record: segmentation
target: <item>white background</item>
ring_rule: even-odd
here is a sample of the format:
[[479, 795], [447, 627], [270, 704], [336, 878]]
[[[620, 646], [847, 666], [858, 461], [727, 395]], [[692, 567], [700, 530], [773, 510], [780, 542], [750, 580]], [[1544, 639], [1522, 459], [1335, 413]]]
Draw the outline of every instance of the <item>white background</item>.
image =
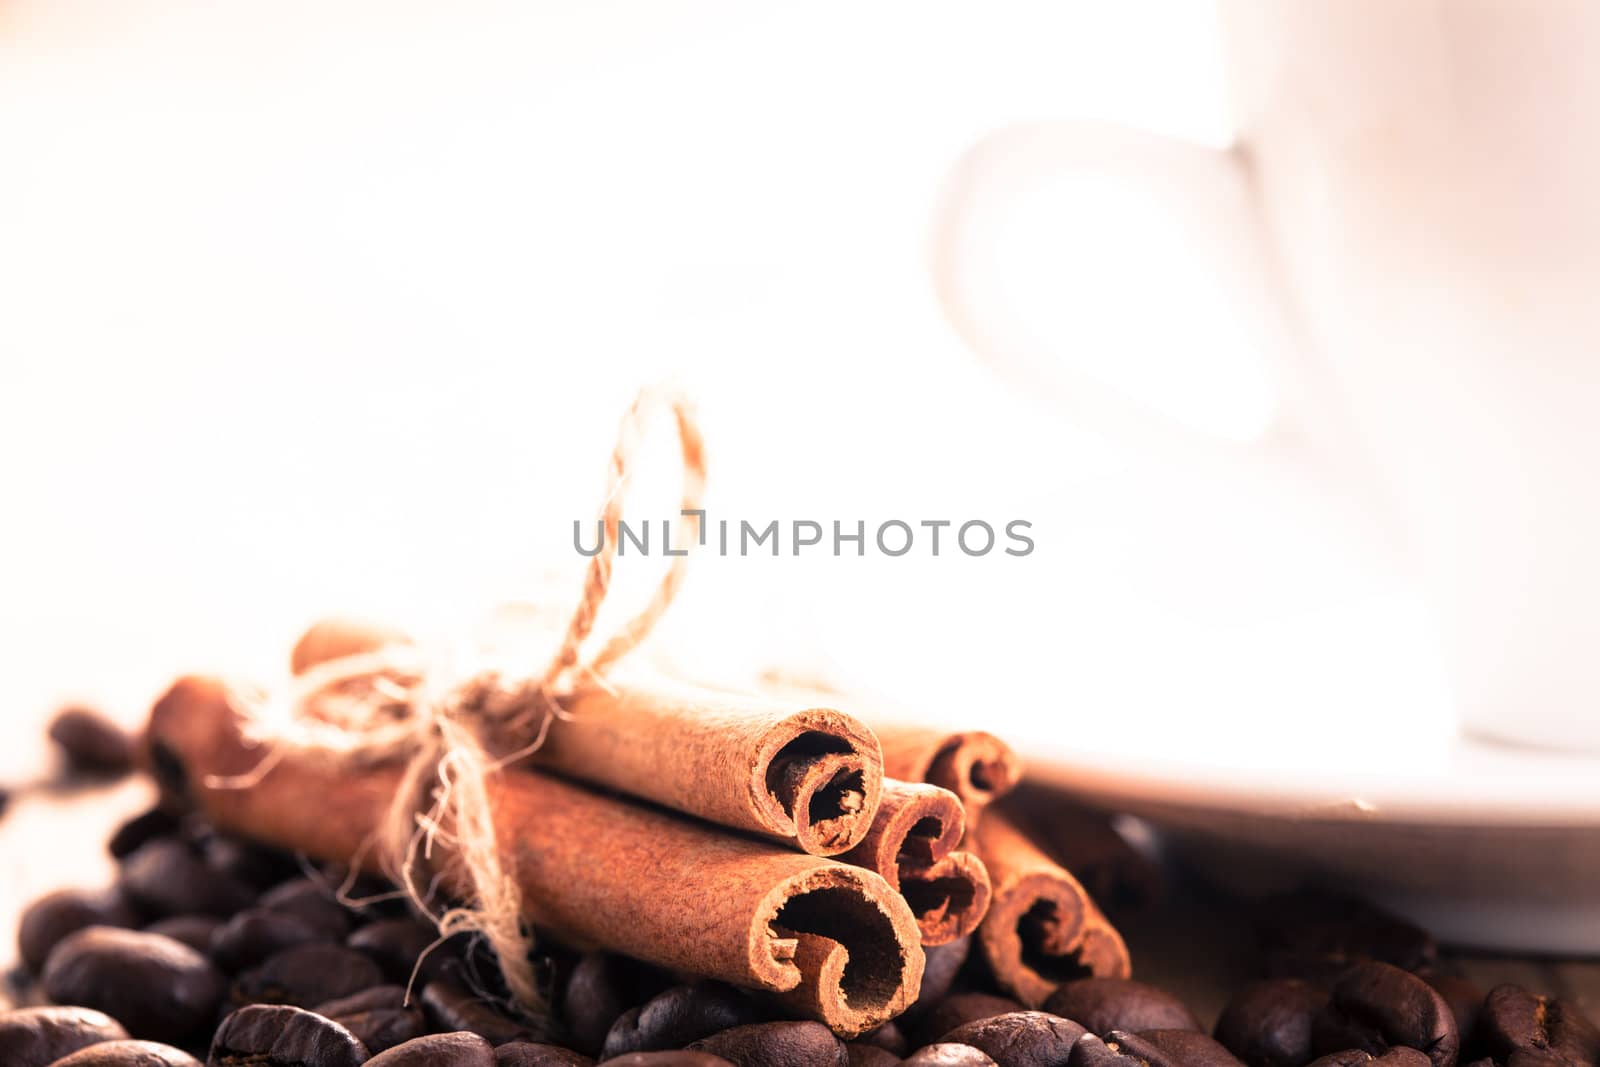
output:
[[[674, 658], [700, 672], [733, 678], [770, 666], [829, 675], [1019, 736], [1188, 760], [1332, 759], [1330, 744], [1361, 750], [1362, 717], [1437, 723], [1442, 703], [1412, 602], [1302, 535], [1306, 525], [1151, 468], [999, 380], [945, 324], [928, 279], [927, 232], [941, 182], [963, 150], [989, 130], [1023, 119], [1087, 116], [1221, 146], [1231, 135], [1213, 13], [1197, 3], [279, 3], [0, 1], [0, 710], [15, 727], [6, 765], [26, 766], [36, 724], [58, 698], [82, 694], [132, 720], [178, 669], [233, 669], [271, 678], [302, 625], [326, 610], [364, 610], [446, 633], [501, 601], [575, 594], [571, 520], [593, 514], [617, 417], [638, 383], [674, 373], [698, 399], [710, 448], [712, 518], [1032, 520], [1038, 549], [1030, 558], [702, 559], [659, 638]], [[1189, 422], [1245, 437], [1271, 413], [1249, 358], [1166, 321], [1178, 285], [1122, 317], [1142, 340], [1130, 351], [1113, 316], [1074, 354], [1091, 373], [1131, 386]], [[1092, 315], [1100, 298], [1035, 271], [1027, 278], [1063, 318]], [[1127, 269], [1183, 253], [1119, 240], [1121, 221], [1087, 235]], [[663, 514], [669, 469], [640, 473], [639, 514]], [[1021, 239], [1053, 240], [1048, 207]]]

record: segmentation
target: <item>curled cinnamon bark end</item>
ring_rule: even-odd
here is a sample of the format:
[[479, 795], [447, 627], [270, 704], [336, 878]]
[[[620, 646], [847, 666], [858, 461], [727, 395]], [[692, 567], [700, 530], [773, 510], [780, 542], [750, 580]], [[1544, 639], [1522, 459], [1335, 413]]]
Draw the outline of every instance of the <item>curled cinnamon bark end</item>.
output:
[[914, 915], [925, 947], [944, 945], [967, 935], [977, 928], [988, 912], [992, 889], [986, 866], [975, 854], [955, 851], [936, 864], [925, 868], [902, 869], [899, 887]]
[[977, 851], [988, 867], [993, 884], [990, 912], [977, 935], [979, 946], [998, 984], [1028, 1007], [1037, 1008], [1061, 984], [1086, 975], [1124, 977], [1130, 973], [1130, 961], [1122, 938], [1074, 877], [1047, 858], [1006, 816], [992, 810], [975, 834]]
[[882, 747], [885, 773], [892, 778], [935, 784], [956, 794], [964, 807], [969, 830], [987, 805], [1011, 791], [1022, 778], [1021, 760], [1004, 741], [984, 731], [942, 731], [921, 726], [894, 723], [875, 726]]
[[914, 922], [904, 902], [878, 876], [855, 868], [831, 865], [790, 880], [772, 895], [764, 929], [752, 929], [752, 950], [763, 944], [769, 961], [784, 977], [773, 979], [779, 1001], [793, 1010], [821, 1021], [842, 1036], [854, 1036], [883, 1024], [909, 1007], [920, 990], [924, 959]]
[[962, 806], [955, 794], [938, 786], [889, 780], [884, 783], [882, 800], [870, 831], [862, 843], [841, 858], [873, 870], [903, 894], [916, 919], [925, 947], [947, 943], [974, 930], [987, 910], [991, 887], [986, 869], [977, 856], [953, 852], [964, 834], [965, 822]]

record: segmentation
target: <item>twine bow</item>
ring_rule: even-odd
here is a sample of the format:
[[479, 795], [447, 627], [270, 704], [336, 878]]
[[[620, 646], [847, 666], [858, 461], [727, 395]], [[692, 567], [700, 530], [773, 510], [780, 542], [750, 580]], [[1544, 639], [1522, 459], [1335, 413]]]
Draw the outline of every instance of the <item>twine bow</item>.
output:
[[[488, 777], [539, 749], [554, 720], [565, 716], [561, 701], [582, 683], [604, 684], [603, 675], [646, 637], [674, 598], [686, 572], [687, 554], [675, 555], [649, 602], [586, 660], [582, 655], [609, 589], [629, 470], [652, 415], [665, 408], [675, 419], [683, 467], [682, 509], [698, 542], [698, 518], [705, 476], [702, 438], [688, 400], [673, 391], [643, 389], [624, 416], [610, 461], [601, 519], [605, 531], [600, 549], [589, 561], [579, 602], [548, 665], [541, 674], [511, 676], [500, 670], [481, 670], [462, 681], [444, 677], [405, 645], [333, 660], [306, 673], [292, 715], [304, 743], [362, 763], [405, 761], [405, 770], [376, 840], [380, 860], [415, 906], [435, 922], [441, 940], [460, 932], [479, 932], [493, 949], [510, 992], [524, 1011], [540, 1017], [549, 1010], [530, 957], [534, 939], [522, 920], [522, 893], [500, 852], [486, 782]], [[423, 882], [434, 845], [443, 840], [453, 848], [471, 891], [463, 903], [437, 914], [429, 906], [433, 888]], [[266, 775], [276, 761], [271, 754], [249, 775], [223, 784], [246, 786]]]

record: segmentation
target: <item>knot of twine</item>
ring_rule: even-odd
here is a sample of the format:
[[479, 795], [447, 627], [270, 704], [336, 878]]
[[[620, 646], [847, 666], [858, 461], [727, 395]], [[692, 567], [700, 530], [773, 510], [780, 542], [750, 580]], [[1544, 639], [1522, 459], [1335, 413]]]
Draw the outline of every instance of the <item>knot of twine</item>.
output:
[[[690, 405], [681, 395], [656, 388], [642, 390], [625, 415], [611, 456], [601, 517], [604, 535], [600, 549], [589, 561], [580, 598], [554, 654], [541, 674], [512, 676], [493, 668], [455, 682], [421, 663], [408, 645], [328, 661], [306, 673], [292, 715], [308, 747], [327, 749], [360, 763], [406, 763], [383, 824], [373, 840], [381, 863], [411, 902], [437, 925], [440, 941], [463, 931], [480, 934], [494, 951], [507, 987], [521, 1009], [537, 1018], [549, 1012], [532, 960], [533, 935], [522, 919], [522, 891], [499, 849], [488, 785], [489, 777], [540, 748], [554, 720], [565, 716], [561, 701], [582, 684], [604, 685], [604, 673], [646, 637], [676, 595], [686, 570], [687, 554], [676, 554], [649, 602], [586, 660], [582, 655], [610, 586], [629, 470], [650, 418], [662, 408], [674, 415], [683, 466], [682, 508], [697, 543], [705, 472], [702, 439]], [[436, 913], [430, 906], [435, 885], [424, 883], [435, 844], [449, 845], [469, 891], [458, 905]], [[271, 755], [247, 778], [258, 781], [276, 761]]]

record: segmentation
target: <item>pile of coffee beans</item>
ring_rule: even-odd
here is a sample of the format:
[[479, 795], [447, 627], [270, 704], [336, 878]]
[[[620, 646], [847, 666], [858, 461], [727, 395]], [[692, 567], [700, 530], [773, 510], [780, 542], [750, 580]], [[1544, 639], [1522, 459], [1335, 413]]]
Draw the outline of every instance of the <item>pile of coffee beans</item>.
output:
[[580, 1067], [584, 1065], [710, 1067], [1238, 1067], [1598, 1067], [1600, 1033], [1576, 1006], [1508, 985], [1487, 992], [1445, 971], [1426, 931], [1356, 901], [1323, 895], [1286, 898], [1259, 908], [1259, 979], [1238, 990], [1209, 1033], [1191, 1008], [1168, 992], [1134, 980], [1083, 978], [1067, 982], [1036, 1012], [996, 992], [964, 940], [929, 950], [921, 997], [901, 1018], [848, 1042], [816, 1022], [788, 1020], [754, 995], [607, 954], [551, 951], [536, 961], [554, 1013], [534, 1020], [515, 1012], [485, 946], [460, 935], [442, 942], [388, 887], [226, 836], [190, 816], [154, 809], [125, 822], [108, 843], [120, 873], [111, 889], [57, 891], [31, 904], [20, 923], [12, 1002], [29, 1005], [0, 1012], [0, 1065], [7, 1067], [356, 1067]]

